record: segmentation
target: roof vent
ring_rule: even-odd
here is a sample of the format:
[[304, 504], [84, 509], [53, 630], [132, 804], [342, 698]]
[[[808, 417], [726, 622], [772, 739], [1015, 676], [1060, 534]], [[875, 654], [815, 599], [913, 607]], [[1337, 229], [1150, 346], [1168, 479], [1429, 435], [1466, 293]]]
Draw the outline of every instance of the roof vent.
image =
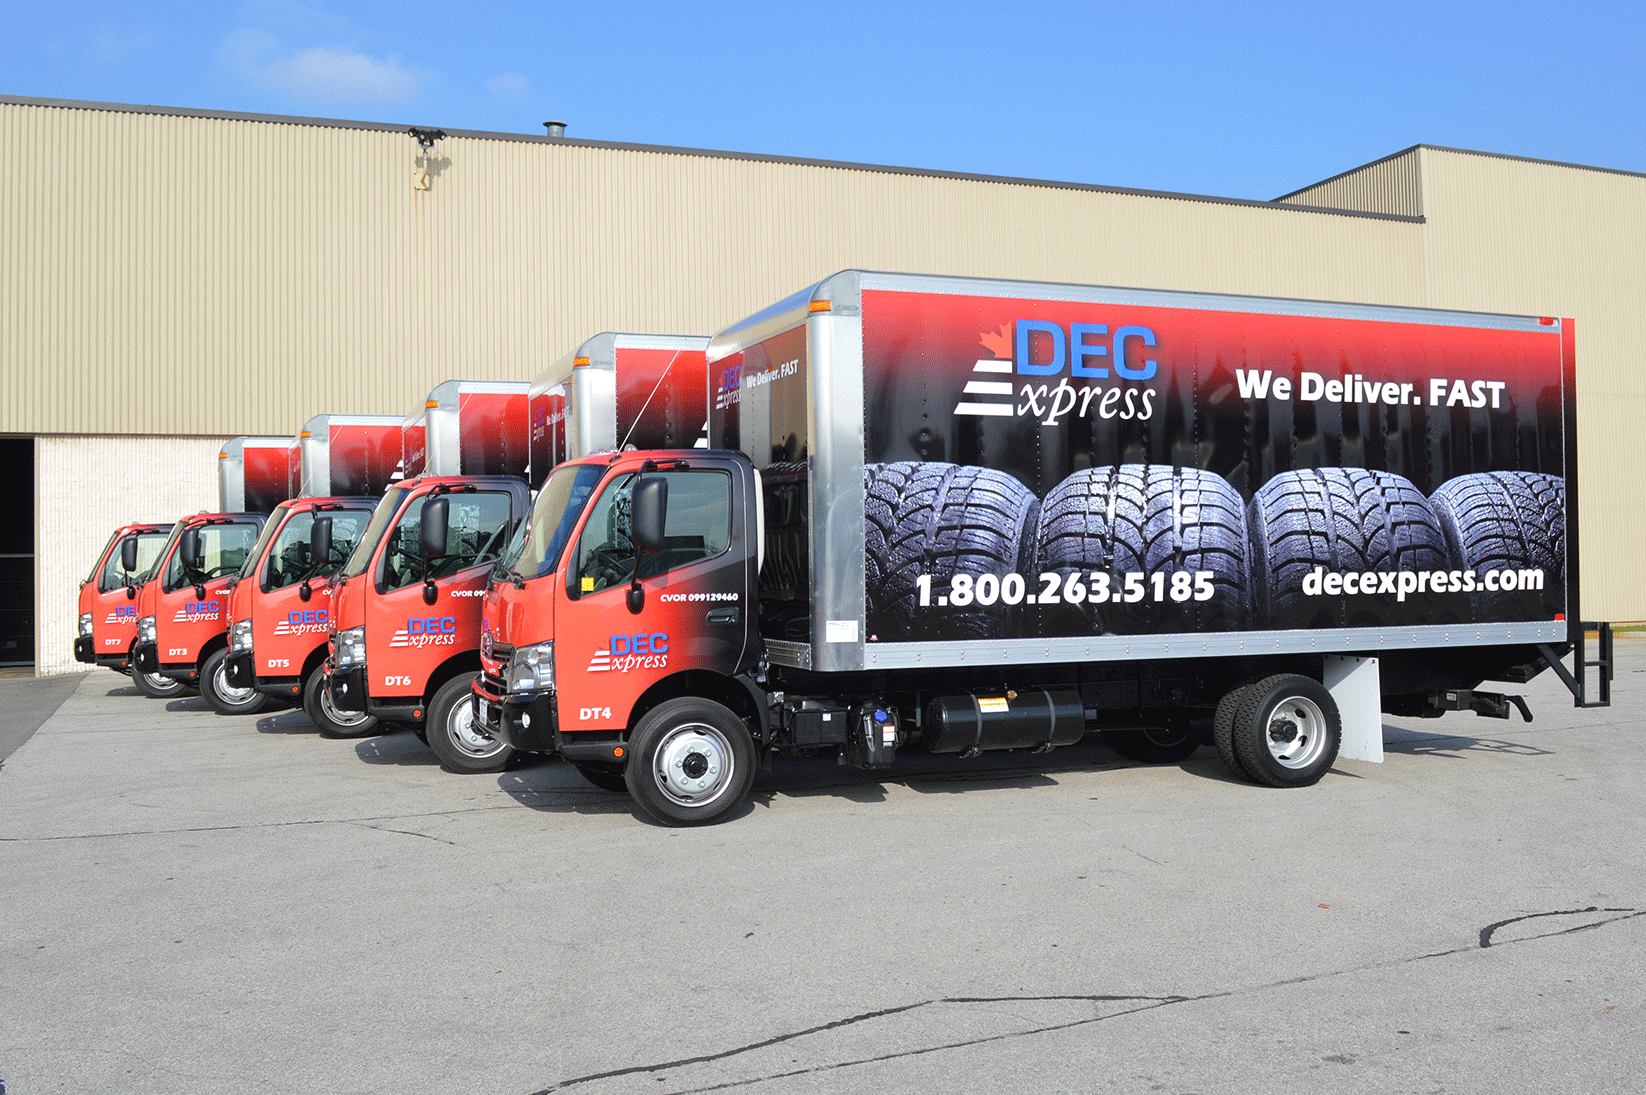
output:
[[546, 129], [548, 138], [564, 138], [565, 135], [566, 123], [555, 120], [552, 120], [542, 123]]

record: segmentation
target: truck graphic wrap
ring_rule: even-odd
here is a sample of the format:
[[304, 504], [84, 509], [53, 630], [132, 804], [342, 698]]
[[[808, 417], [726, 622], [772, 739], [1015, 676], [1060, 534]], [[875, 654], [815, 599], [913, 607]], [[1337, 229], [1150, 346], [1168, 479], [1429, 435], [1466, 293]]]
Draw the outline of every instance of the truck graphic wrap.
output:
[[1492, 327], [1259, 311], [1164, 306], [1144, 300], [1073, 301], [866, 290], [862, 294], [866, 556], [865, 626], [871, 642], [1555, 621], [1566, 609], [1562, 326], [1523, 321]]

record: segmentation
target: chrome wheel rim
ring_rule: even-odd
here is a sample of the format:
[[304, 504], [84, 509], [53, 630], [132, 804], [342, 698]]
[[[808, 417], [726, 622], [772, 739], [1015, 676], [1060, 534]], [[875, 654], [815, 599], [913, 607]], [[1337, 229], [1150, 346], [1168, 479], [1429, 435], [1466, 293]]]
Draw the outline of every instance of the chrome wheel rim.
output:
[[504, 744], [484, 731], [483, 725], [475, 719], [472, 701], [462, 700], [454, 706], [446, 721], [447, 735], [453, 746], [467, 756], [478, 759], [483, 759], [494, 756], [505, 748]]
[[345, 712], [336, 707], [331, 697], [329, 689], [323, 683], [319, 690], [319, 705], [324, 718], [341, 728], [354, 728], [360, 726], [373, 716], [366, 712], [354, 711]]
[[1264, 739], [1271, 757], [1281, 767], [1291, 770], [1305, 769], [1318, 762], [1327, 747], [1326, 719], [1320, 706], [1312, 700], [1301, 696], [1285, 697], [1273, 706], [1266, 721]]
[[703, 807], [713, 802], [725, 792], [731, 784], [735, 766], [730, 743], [722, 731], [705, 723], [697, 722], [676, 727], [661, 742], [655, 754], [653, 773], [657, 786], [672, 802], [685, 807]]
[[225, 704], [237, 707], [249, 704], [257, 695], [254, 687], [237, 688], [228, 684], [226, 667], [220, 664], [214, 672], [212, 682], [214, 691]]

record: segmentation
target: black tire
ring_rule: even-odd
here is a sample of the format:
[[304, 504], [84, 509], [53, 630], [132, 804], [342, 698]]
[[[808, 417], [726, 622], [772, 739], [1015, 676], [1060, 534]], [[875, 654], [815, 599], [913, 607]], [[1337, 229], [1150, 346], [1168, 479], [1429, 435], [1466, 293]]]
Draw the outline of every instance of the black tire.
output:
[[[867, 634], [881, 641], [925, 639], [974, 639], [1007, 636], [1018, 609], [999, 601], [990, 606], [945, 607], [953, 577], [1023, 573], [1025, 550], [1032, 534], [1040, 502], [1014, 476], [992, 469], [943, 462], [904, 462], [865, 465], [866, 567], [865, 581]], [[917, 581], [923, 574], [930, 577], [930, 604], [921, 607]]]
[[623, 768], [615, 765], [581, 762], [573, 765], [582, 777], [592, 785], [604, 791], [619, 793], [627, 793], [628, 789]]
[[1483, 579], [1487, 571], [1542, 571], [1542, 588], [1516, 591], [1477, 589], [1469, 596], [1476, 622], [1508, 622], [1532, 619], [1546, 620], [1563, 610], [1565, 595], [1564, 565], [1566, 556], [1565, 483], [1562, 478], [1544, 473], [1501, 471], [1465, 475], [1447, 481], [1430, 497], [1457, 565]]
[[1215, 711], [1213, 721], [1213, 742], [1223, 763], [1235, 775], [1249, 779], [1253, 778], [1241, 766], [1234, 744], [1234, 724], [1248, 685], [1237, 685], [1224, 694]]
[[1318, 571], [1327, 576], [1450, 571], [1452, 563], [1438, 515], [1426, 497], [1406, 478], [1389, 472], [1352, 468], [1326, 468], [1286, 471], [1266, 482], [1253, 497], [1248, 517], [1252, 548], [1254, 608], [1260, 626], [1274, 629], [1404, 625], [1456, 623], [1468, 619], [1468, 601], [1459, 594], [1380, 592], [1330, 595], [1305, 591], [1305, 581]]
[[447, 770], [461, 774], [483, 774], [503, 771], [515, 754], [513, 748], [494, 738], [475, 720], [472, 685], [478, 673], [463, 673], [444, 683], [436, 692], [428, 708], [424, 726], [429, 746]]
[[1341, 742], [1341, 721], [1337, 706], [1323, 685], [1308, 677], [1292, 674], [1276, 674], [1241, 690], [1242, 698], [1232, 724], [1233, 746], [1238, 759], [1238, 770], [1255, 782], [1276, 787], [1308, 786], [1318, 781], [1334, 764]]
[[302, 710], [323, 736], [334, 738], [354, 738], [378, 731], [380, 724], [376, 717], [364, 712], [351, 712], [338, 710], [330, 697], [323, 664], [314, 667], [304, 685], [302, 695]]
[[236, 688], [228, 683], [226, 669], [228, 651], [226, 647], [215, 651], [206, 658], [200, 673], [200, 692], [212, 709], [222, 715], [246, 715], [258, 713], [268, 706], [269, 698], [252, 687]]
[[142, 694], [150, 698], [165, 699], [174, 698], [185, 694], [189, 687], [182, 682], [156, 674], [145, 674], [132, 662], [129, 673], [134, 684]]
[[669, 826], [709, 825], [724, 819], [744, 802], [752, 786], [755, 757], [752, 739], [746, 725], [732, 711], [712, 701], [685, 696], [667, 701], [643, 715], [631, 736], [629, 760], [625, 772], [627, 790], [638, 807], [652, 819]]
[[1188, 728], [1149, 727], [1145, 728], [1119, 728], [1103, 730], [1102, 735], [1103, 742], [1124, 758], [1140, 763], [1153, 764], [1179, 763], [1187, 759], [1197, 751], [1201, 743], [1197, 732]]
[[[1135, 634], [1153, 631], [1230, 631], [1243, 626], [1249, 601], [1245, 505], [1236, 491], [1220, 476], [1203, 470], [1162, 465], [1117, 465], [1076, 471], [1049, 492], [1039, 512], [1032, 568], [1037, 574], [1056, 574], [1063, 590], [1071, 574], [1102, 575], [1107, 579], [1106, 599], [1075, 604], [1060, 601], [1041, 610], [1042, 634]], [[1192, 581], [1186, 599], [1177, 601], [1171, 575], [1210, 573], [1211, 598], [1196, 601]], [[1130, 604], [1123, 600], [1125, 575], [1144, 574], [1144, 597]], [[1167, 596], [1156, 599], [1156, 575], [1162, 575]], [[1046, 588], [1036, 579], [1034, 593]]]

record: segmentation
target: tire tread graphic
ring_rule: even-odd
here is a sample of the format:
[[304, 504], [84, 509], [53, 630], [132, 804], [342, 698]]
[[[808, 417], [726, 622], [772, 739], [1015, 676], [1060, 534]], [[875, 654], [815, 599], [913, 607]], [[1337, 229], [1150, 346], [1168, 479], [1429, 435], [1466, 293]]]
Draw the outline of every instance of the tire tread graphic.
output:
[[1459, 566], [1477, 572], [1539, 568], [1545, 573], [1543, 591], [1491, 591], [1478, 588], [1473, 596], [1477, 618], [1492, 620], [1546, 617], [1548, 610], [1564, 602], [1566, 540], [1564, 479], [1547, 473], [1501, 471], [1468, 474], [1446, 481], [1431, 497], [1447, 542]]

